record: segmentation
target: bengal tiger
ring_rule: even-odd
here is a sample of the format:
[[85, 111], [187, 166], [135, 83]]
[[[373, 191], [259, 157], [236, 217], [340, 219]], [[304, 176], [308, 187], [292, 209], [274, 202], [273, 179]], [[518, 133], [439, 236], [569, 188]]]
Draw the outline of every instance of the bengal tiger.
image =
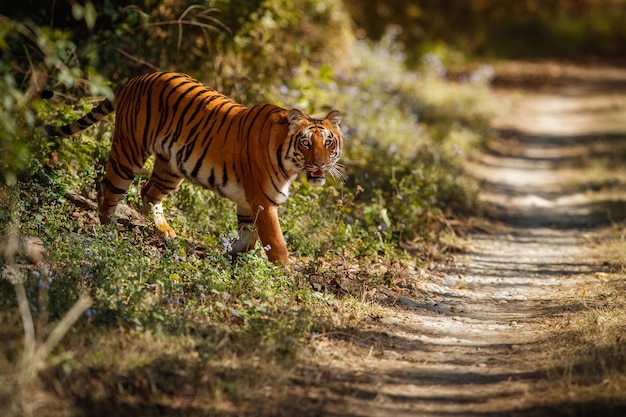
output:
[[167, 224], [161, 201], [170, 193], [176, 190], [184, 177], [195, 184], [212, 190], [236, 203], [239, 238], [232, 244], [231, 253], [234, 257], [253, 248], [259, 237], [270, 261], [276, 264], [287, 264], [288, 253], [278, 218], [278, 207], [287, 200], [291, 184], [299, 174], [305, 174], [312, 185], [324, 185], [327, 174], [340, 179], [343, 175], [339, 161], [343, 146], [340, 111], [330, 111], [324, 119], [313, 118], [297, 109], [288, 110], [271, 104], [260, 104], [250, 108], [240, 104], [185, 74], [172, 72], [155, 72], [130, 79], [115, 91], [113, 99], [105, 99], [92, 110], [74, 123], [59, 127], [47, 126], [47, 132], [53, 136], [70, 135], [81, 131], [101, 120], [111, 112], [117, 111], [109, 157], [98, 193], [98, 205], [101, 224], [111, 223], [118, 203], [150, 155], [156, 156], [150, 178], [141, 190], [144, 211], [153, 218], [156, 232], [166, 239], [175, 237], [175, 231]]

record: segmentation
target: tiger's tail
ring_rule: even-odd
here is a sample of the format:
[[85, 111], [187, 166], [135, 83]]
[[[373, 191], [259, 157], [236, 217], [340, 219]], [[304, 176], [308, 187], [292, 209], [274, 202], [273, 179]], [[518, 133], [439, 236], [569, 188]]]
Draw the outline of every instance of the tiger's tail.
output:
[[52, 136], [68, 136], [82, 131], [101, 120], [106, 116], [115, 110], [113, 102], [108, 99], [105, 99], [97, 105], [94, 109], [84, 116], [73, 123], [62, 126], [55, 126], [47, 125], [46, 128], [47, 133]]

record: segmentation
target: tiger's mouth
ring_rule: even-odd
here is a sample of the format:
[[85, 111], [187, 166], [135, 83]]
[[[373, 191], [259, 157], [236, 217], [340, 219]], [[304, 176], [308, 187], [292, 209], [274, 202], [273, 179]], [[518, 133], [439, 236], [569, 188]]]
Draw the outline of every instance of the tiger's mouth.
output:
[[326, 180], [325, 178], [325, 174], [326, 173], [321, 170], [318, 170], [314, 171], [308, 171], [307, 174], [307, 181], [312, 185], [318, 186], [323, 185], [324, 185]]

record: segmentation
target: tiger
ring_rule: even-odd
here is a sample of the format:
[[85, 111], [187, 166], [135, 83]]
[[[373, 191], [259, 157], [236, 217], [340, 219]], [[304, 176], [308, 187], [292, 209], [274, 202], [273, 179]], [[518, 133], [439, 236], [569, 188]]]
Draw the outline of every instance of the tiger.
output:
[[343, 149], [342, 116], [338, 110], [332, 110], [323, 119], [313, 118], [295, 107], [289, 110], [267, 103], [247, 108], [186, 74], [175, 72], [155, 72], [132, 78], [117, 88], [111, 99], [106, 98], [87, 114], [73, 123], [62, 126], [45, 126], [50, 136], [68, 136], [84, 130], [114, 111], [116, 112], [109, 156], [97, 194], [100, 223], [107, 224], [113, 223], [117, 204], [151, 155], [155, 157], [150, 177], [141, 190], [142, 209], [153, 221], [156, 234], [165, 239], [172, 239], [177, 235], [165, 218], [162, 202], [167, 195], [177, 190], [184, 178], [236, 203], [238, 237], [231, 245], [230, 256], [236, 259], [238, 255], [252, 249], [259, 238], [270, 262], [286, 265], [290, 259], [278, 216], [278, 207], [288, 199], [291, 185], [298, 175], [305, 174], [310, 185], [321, 186], [325, 184], [327, 174], [340, 180], [345, 176], [342, 165], [338, 162]]

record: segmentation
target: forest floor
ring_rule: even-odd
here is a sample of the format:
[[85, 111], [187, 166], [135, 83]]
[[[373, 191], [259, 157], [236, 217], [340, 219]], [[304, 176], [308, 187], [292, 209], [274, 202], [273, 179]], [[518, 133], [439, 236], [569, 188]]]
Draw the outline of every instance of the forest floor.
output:
[[274, 415], [309, 416], [479, 416], [626, 415], [626, 397], [623, 383], [624, 359], [619, 340], [610, 342], [614, 329], [625, 327], [620, 307], [624, 306], [622, 224], [626, 216], [626, 177], [622, 162], [626, 154], [626, 72], [613, 67], [542, 64], [501, 65], [496, 90], [505, 110], [493, 124], [500, 136], [472, 161], [467, 170], [479, 180], [487, 222], [461, 238], [463, 249], [446, 264], [410, 271], [392, 292], [379, 294], [379, 315], [332, 334], [318, 335], [291, 378], [291, 387], [282, 396]]

